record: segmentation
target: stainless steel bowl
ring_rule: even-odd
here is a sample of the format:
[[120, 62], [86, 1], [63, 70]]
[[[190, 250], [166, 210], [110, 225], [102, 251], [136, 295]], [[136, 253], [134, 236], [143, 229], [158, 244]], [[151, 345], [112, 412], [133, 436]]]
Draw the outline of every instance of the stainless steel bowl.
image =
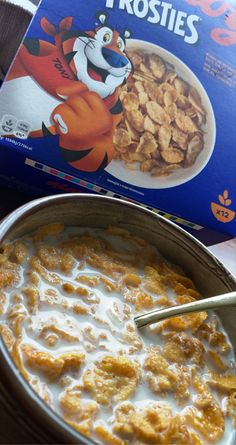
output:
[[[201, 293], [205, 297], [236, 290], [236, 281], [230, 273], [200, 242], [173, 223], [157, 215], [134, 204], [108, 197], [78, 194], [67, 194], [38, 199], [27, 204], [15, 211], [2, 221], [0, 225], [0, 242], [6, 239], [15, 239], [33, 231], [42, 225], [53, 222], [63, 222], [67, 225], [86, 227], [106, 228], [109, 224], [130, 230], [131, 233], [142, 237], [157, 247], [166, 258], [182, 267], [188, 276], [192, 278]], [[84, 445], [95, 444], [71, 428], [39, 398], [26, 382], [14, 364], [1, 339], [0, 341], [0, 362], [2, 389], [8, 396], [18, 400], [25, 412], [21, 417], [25, 425], [34, 422], [40, 426], [41, 433], [37, 436], [38, 442], [45, 443], [80, 443]], [[236, 334], [235, 325], [236, 309], [221, 310], [219, 314], [226, 330], [236, 350]]]

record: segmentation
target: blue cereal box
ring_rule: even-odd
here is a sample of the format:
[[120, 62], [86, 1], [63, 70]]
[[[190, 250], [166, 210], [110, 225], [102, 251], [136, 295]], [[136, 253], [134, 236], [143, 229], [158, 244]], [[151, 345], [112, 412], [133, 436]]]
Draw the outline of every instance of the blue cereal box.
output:
[[236, 235], [236, 96], [235, 92], [236, 80], [236, 1], [190, 0], [161, 1], [155, 0], [68, 0], [64, 2], [53, 0], [42, 1], [0, 92], [0, 151], [5, 160], [4, 167], [0, 167], [0, 179], [11, 177], [13, 181], [52, 192], [57, 184], [65, 183], [67, 189], [80, 187], [100, 193], [119, 196], [214, 229]]

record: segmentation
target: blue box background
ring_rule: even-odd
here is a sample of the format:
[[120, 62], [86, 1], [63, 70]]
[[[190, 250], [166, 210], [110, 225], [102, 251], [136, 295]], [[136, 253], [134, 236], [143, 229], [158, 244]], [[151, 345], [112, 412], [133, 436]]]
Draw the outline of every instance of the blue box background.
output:
[[[231, 210], [236, 210], [236, 132], [235, 128], [236, 106], [236, 99], [235, 90], [216, 78], [209, 75], [203, 70], [204, 57], [207, 51], [219, 58], [228, 64], [235, 67], [235, 45], [228, 46], [222, 46], [216, 43], [210, 36], [211, 30], [216, 27], [225, 27], [224, 15], [217, 18], [204, 15], [199, 8], [190, 5], [185, 0], [171, 2], [176, 9], [180, 9], [189, 14], [195, 14], [201, 17], [201, 21], [198, 27], [199, 39], [196, 45], [187, 45], [183, 39], [162, 27], [148, 23], [145, 19], [140, 19], [116, 8], [107, 10], [109, 14], [109, 24], [115, 26], [120, 23], [122, 31], [125, 27], [132, 29], [134, 38], [148, 41], [157, 44], [170, 51], [182, 60], [195, 74], [200, 80], [206, 90], [212, 105], [216, 117], [217, 138], [212, 157], [201, 173], [189, 182], [179, 186], [168, 189], [144, 189], [133, 186], [131, 191], [128, 184], [106, 173], [87, 173], [81, 172], [69, 166], [62, 158], [58, 149], [58, 136], [25, 140], [23, 143], [33, 148], [30, 153], [26, 150], [17, 148], [9, 142], [1, 140], [5, 150], [9, 151], [11, 163], [15, 163], [18, 156], [30, 158], [98, 185], [103, 188], [137, 201], [220, 231], [236, 234], [236, 220], [226, 224], [216, 220], [212, 213], [210, 203], [218, 201], [218, 195], [223, 193], [225, 189], [229, 190], [232, 203]], [[58, 2], [54, 0], [43, 0], [28, 32], [27, 37], [40, 38], [50, 41], [50, 37], [45, 35], [40, 26], [40, 20], [44, 15], [57, 26], [60, 20], [66, 16], [73, 15], [74, 20], [73, 29], [89, 30], [95, 28], [96, 20], [95, 15], [97, 11], [105, 10], [106, 0], [75, 0], [67, 0], [58, 6]], [[32, 169], [32, 179], [29, 173], [22, 175], [24, 160], [21, 164], [22, 172], [14, 173], [25, 177], [26, 182], [30, 184], [36, 174]], [[109, 179], [116, 181], [116, 185], [110, 184]]]

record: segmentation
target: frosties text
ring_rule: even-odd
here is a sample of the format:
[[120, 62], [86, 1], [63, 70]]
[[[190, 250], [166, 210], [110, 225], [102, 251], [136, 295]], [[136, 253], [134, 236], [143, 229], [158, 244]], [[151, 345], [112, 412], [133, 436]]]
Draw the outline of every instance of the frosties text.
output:
[[197, 25], [200, 20], [200, 17], [194, 14], [188, 15], [185, 11], [176, 10], [171, 3], [157, 0], [106, 0], [106, 8], [113, 8], [117, 7], [122, 10], [126, 11], [129, 15], [134, 15], [139, 18], [145, 19], [152, 24], [159, 24], [175, 34], [183, 38], [186, 43], [190, 44], [194, 44], [198, 41], [199, 35], [198, 37]]
[[[182, 37], [187, 44], [195, 44], [199, 39], [197, 27], [201, 19], [197, 14], [188, 14], [184, 11], [176, 10], [171, 3], [158, 0], [106, 0], [106, 6], [109, 8], [118, 8], [125, 11], [129, 14], [142, 18], [153, 24], [157, 24], [166, 28], [170, 31]], [[220, 27], [214, 27], [214, 21], [212, 22], [213, 26], [210, 35], [213, 40], [218, 44], [224, 46], [228, 46], [236, 44], [236, 2], [233, 0], [185, 0], [184, 2], [195, 7], [193, 12], [197, 12], [196, 7], [204, 14], [213, 18], [222, 18]]]

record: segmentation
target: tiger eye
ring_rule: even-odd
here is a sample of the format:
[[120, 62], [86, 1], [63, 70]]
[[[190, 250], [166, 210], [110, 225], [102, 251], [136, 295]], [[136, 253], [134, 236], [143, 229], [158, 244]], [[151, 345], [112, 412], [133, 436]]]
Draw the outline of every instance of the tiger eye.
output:
[[107, 31], [107, 34], [106, 32], [103, 38], [103, 41], [106, 42], [108, 42], [110, 39], [110, 35]]

